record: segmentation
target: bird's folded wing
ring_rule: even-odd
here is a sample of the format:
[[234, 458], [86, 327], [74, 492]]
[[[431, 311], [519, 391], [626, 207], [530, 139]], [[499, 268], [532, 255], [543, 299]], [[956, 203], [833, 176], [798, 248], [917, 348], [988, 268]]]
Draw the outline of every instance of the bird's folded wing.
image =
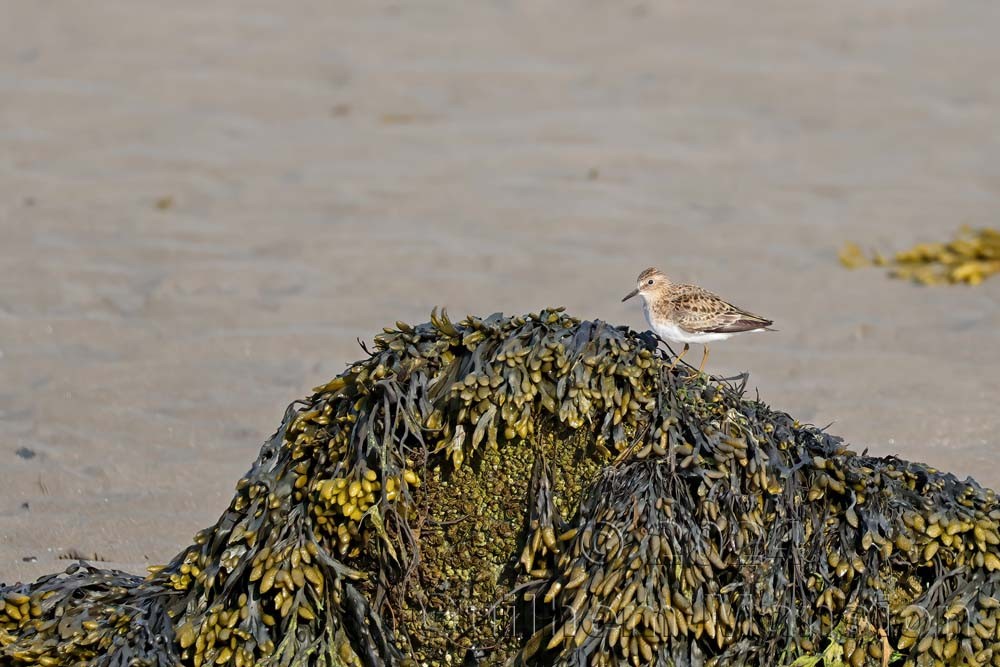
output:
[[690, 332], [734, 333], [764, 328], [772, 324], [771, 320], [738, 308], [707, 291], [698, 289], [678, 295], [674, 300], [674, 311], [680, 327]]

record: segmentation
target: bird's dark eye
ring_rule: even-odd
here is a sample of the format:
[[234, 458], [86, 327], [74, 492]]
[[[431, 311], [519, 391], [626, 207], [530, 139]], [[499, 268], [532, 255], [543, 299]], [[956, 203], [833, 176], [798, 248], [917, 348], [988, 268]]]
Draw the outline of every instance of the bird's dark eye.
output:
[[653, 279], [649, 279], [647, 282], [648, 285], [652, 285], [654, 282], [654, 280]]

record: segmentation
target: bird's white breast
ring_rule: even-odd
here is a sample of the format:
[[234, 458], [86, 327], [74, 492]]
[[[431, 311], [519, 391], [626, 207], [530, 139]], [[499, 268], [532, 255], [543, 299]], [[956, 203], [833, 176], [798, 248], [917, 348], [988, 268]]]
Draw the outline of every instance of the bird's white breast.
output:
[[697, 343], [701, 344], [716, 341], [725, 340], [731, 337], [732, 333], [713, 332], [707, 333], [696, 333], [685, 331], [675, 324], [670, 322], [659, 322], [649, 321], [650, 326], [657, 335], [666, 340], [684, 343]]
[[[646, 320], [651, 329], [662, 339], [670, 341], [685, 343], [701, 343], [728, 338], [728, 334], [695, 334], [685, 331], [671, 321], [653, 317], [647, 299], [642, 299], [643, 312]], [[722, 336], [720, 337], [714, 337], [706, 338], [706, 336]]]

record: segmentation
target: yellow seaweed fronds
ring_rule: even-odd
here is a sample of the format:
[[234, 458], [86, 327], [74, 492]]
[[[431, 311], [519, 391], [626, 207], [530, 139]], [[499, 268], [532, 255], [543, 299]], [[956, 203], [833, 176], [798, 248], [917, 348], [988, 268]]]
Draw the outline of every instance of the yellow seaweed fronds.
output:
[[869, 259], [855, 242], [845, 243], [838, 256], [842, 265], [850, 269], [874, 265], [891, 265], [890, 276], [914, 281], [926, 285], [963, 283], [976, 286], [985, 279], [1000, 272], [1000, 230], [987, 228], [974, 230], [964, 226], [952, 241], [945, 243], [922, 243], [898, 252], [890, 261], [876, 251]]

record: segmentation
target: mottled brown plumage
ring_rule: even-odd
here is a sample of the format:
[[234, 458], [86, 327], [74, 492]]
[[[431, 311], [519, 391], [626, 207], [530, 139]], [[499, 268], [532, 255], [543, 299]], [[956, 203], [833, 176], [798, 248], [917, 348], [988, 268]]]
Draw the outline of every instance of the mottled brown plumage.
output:
[[672, 319], [684, 330], [693, 334], [704, 333], [737, 333], [765, 328], [772, 324], [771, 320], [742, 309], [722, 299], [718, 296], [698, 286], [685, 284], [672, 284], [665, 293], [666, 297], [654, 303], [651, 309], [656, 316]]

